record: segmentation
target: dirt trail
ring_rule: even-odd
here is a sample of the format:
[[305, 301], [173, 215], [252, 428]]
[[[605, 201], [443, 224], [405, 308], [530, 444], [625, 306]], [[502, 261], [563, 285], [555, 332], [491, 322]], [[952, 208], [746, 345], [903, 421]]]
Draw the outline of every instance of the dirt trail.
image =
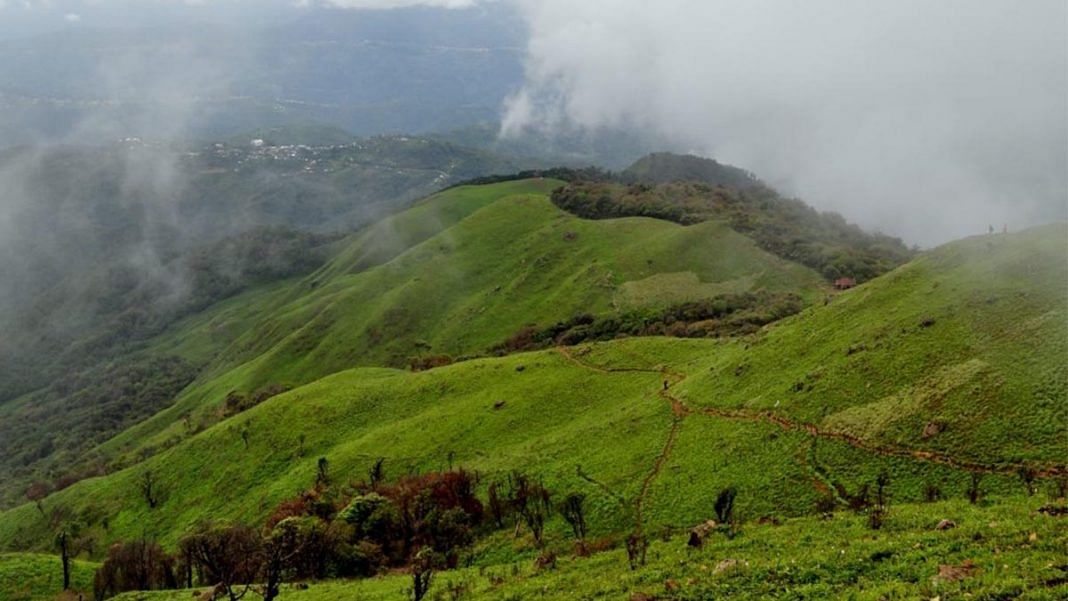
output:
[[558, 347], [558, 351], [570, 361], [584, 368], [604, 373], [629, 372], [655, 373], [664, 376], [664, 383], [659, 395], [670, 403], [675, 419], [667, 442], [652, 471], [643, 484], [641, 496], [636, 502], [639, 510], [651, 484], [670, 454], [682, 420], [693, 413], [729, 420], [770, 423], [788, 431], [801, 431], [813, 437], [837, 441], [872, 454], [889, 457], [897, 457], [938, 464], [966, 471], [991, 474], [1015, 475], [1024, 470], [1033, 470], [1037, 478], [1055, 478], [1068, 476], [1068, 466], [1058, 465], [1037, 465], [1018, 463], [985, 464], [980, 462], [954, 457], [948, 454], [905, 447], [872, 443], [847, 433], [821, 429], [813, 424], [795, 421], [770, 411], [756, 411], [740, 409], [723, 409], [711, 407], [691, 408], [671, 393], [671, 388], [685, 380], [687, 375], [665, 369], [604, 367], [589, 363], [577, 357], [566, 347]]
[[634, 503], [635, 508], [636, 532], [640, 535], [644, 528], [643, 509], [652, 485], [672, 453], [683, 420], [682, 416], [676, 415], [672, 421], [667, 440], [661, 452], [656, 459], [652, 469], [643, 481], [640, 491]]
[[651, 470], [644, 479], [638, 495], [634, 500], [636, 533], [640, 536], [644, 528], [643, 509], [651, 487], [673, 451], [683, 419], [690, 414], [690, 410], [678, 398], [671, 394], [670, 388], [686, 378], [685, 374], [670, 371], [666, 369], [601, 367], [582, 360], [574, 355], [569, 347], [557, 347], [557, 351], [569, 361], [583, 368], [602, 373], [649, 373], [663, 376], [663, 387], [657, 395], [668, 401], [672, 409], [673, 418], [667, 439]]
[[957, 458], [947, 454], [898, 446], [884, 445], [869, 442], [847, 433], [825, 430], [813, 424], [794, 421], [769, 411], [728, 410], [706, 407], [699, 410], [702, 414], [723, 419], [770, 423], [788, 431], [802, 431], [814, 437], [838, 441], [867, 452], [881, 456], [906, 458], [926, 462], [939, 464], [966, 471], [991, 474], [1015, 475], [1025, 469], [1034, 470], [1037, 478], [1051, 478], [1068, 476], [1068, 466], [1046, 465], [1035, 465], [1016, 463], [986, 464], [970, 460]]

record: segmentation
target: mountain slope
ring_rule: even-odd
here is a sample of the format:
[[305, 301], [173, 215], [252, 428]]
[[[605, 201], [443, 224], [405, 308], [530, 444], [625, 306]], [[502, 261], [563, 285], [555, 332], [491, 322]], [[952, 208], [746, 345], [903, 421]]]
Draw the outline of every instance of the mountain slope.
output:
[[[171, 544], [198, 518], [208, 516], [260, 521], [275, 504], [312, 484], [318, 457], [327, 457], [339, 478], [357, 478], [379, 456], [393, 473], [439, 468], [453, 462], [494, 478], [516, 467], [534, 472], [555, 491], [580, 490], [591, 496], [590, 530], [606, 535], [634, 528], [683, 527], [707, 518], [715, 492], [731, 484], [739, 489], [738, 511], [748, 517], [810, 514], [824, 496], [839, 504], [882, 471], [889, 472], [894, 503], [922, 500], [931, 485], [950, 496], [963, 495], [973, 472], [981, 473], [986, 494], [1022, 491], [1017, 476], [1021, 465], [1032, 466], [1040, 475], [1063, 474], [1063, 399], [1065, 331], [1041, 326], [1046, 318], [1061, 324], [1065, 313], [1064, 282], [1063, 225], [1010, 235], [966, 240], [940, 248], [896, 271], [744, 339], [696, 340], [632, 338], [604, 344], [470, 361], [421, 373], [367, 368], [343, 372], [270, 399], [125, 471], [82, 482], [43, 501], [46, 512], [61, 507], [94, 523], [95, 535], [107, 541], [149, 533]], [[0, 541], [5, 546], [36, 547], [46, 538], [47, 521], [29, 504], [0, 515]], [[136, 482], [148, 470], [157, 475], [166, 493], [163, 505], [153, 511], [140, 497]], [[929, 437], [907, 424], [945, 419], [946, 429]], [[1002, 306], [988, 298], [1023, 288], [1026, 300]], [[940, 354], [925, 336], [938, 334]], [[988, 407], [999, 414], [973, 412]], [[890, 411], [892, 419], [873, 419]]]
[[[473, 601], [534, 598], [561, 601], [639, 598], [639, 594], [658, 599], [702, 601], [716, 597], [750, 601], [810, 599], [854, 599], [870, 601], [891, 598], [1011, 598], [1031, 601], [1063, 599], [1068, 592], [1061, 560], [1066, 535], [1056, 519], [1034, 512], [1033, 498], [1018, 497], [976, 506], [961, 500], [893, 507], [892, 525], [875, 537], [862, 516], [843, 512], [831, 518], [816, 516], [787, 520], [782, 523], [746, 524], [738, 537], [711, 536], [699, 550], [688, 546], [686, 535], [651, 541], [646, 564], [630, 570], [624, 549], [615, 549], [585, 557], [562, 553], [553, 569], [540, 569], [529, 556], [501, 565], [477, 565], [435, 575], [431, 593], [460, 591], [461, 598]], [[299, 601], [331, 601], [342, 598], [376, 601], [397, 601], [411, 581], [408, 574], [390, 574], [374, 578], [305, 583], [283, 589], [283, 598]], [[116, 601], [186, 601], [189, 590], [122, 594]], [[937, 578], [942, 566], [960, 566], [969, 562], [978, 568], [970, 577], [959, 579]], [[932, 527], [950, 515], [960, 526], [943, 532]]]
[[218, 335], [211, 336], [194, 352], [156, 352], [152, 340], [167, 326], [243, 291], [313, 272], [336, 253], [341, 235], [449, 184], [475, 176], [518, 168], [512, 160], [426, 138], [393, 136], [294, 146], [293, 138], [338, 137], [338, 133], [307, 128], [291, 128], [259, 133], [276, 138], [255, 143], [247, 135], [240, 144], [164, 145], [133, 140], [96, 147], [19, 148], [0, 152], [0, 295], [0, 506], [20, 498], [33, 477], [60, 485], [103, 469], [107, 458], [86, 455], [95, 446], [168, 405], [206, 364]]
[[1068, 355], [1068, 299], [1065, 294], [1068, 266], [1063, 223], [1007, 235], [979, 236], [950, 243], [875, 281], [837, 297], [829, 306], [805, 310], [744, 348], [735, 347], [720, 355], [707, 374], [686, 383], [685, 394], [703, 406], [760, 410], [772, 409], [795, 418], [877, 442], [918, 446], [943, 452], [963, 452], [980, 461], [1063, 461], [1063, 444], [1068, 422], [1068, 366], [1061, 359]]
[[245, 297], [213, 314], [196, 318], [193, 331], [210, 337], [222, 323], [239, 334], [218, 354], [219, 359], [171, 408], [108, 445], [113, 448], [155, 432], [152, 444], [185, 434], [176, 426], [180, 416], [213, 408], [232, 390], [249, 393], [271, 385], [292, 386], [357, 365], [407, 366], [414, 358], [483, 354], [528, 324], [549, 325], [581, 313], [610, 314], [636, 307], [657, 306], [719, 294], [755, 290], [798, 293], [812, 299], [823, 286], [815, 273], [762, 252], [750, 240], [712, 222], [689, 228], [647, 218], [586, 222], [554, 208], [546, 195], [560, 183], [549, 180], [530, 180], [493, 185], [452, 189], [359, 234], [322, 270], [279, 291]]

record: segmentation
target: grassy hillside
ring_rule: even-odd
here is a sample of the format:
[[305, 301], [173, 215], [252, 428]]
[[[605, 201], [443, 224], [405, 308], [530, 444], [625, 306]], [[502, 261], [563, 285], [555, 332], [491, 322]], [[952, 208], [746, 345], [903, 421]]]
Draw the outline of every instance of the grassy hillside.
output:
[[[169, 145], [131, 141], [94, 147], [17, 148], [0, 151], [0, 186], [4, 191], [4, 217], [0, 235], [0, 415], [0, 506], [10, 505], [34, 478], [56, 481], [85, 473], [86, 465], [70, 466], [93, 447], [168, 404], [207, 361], [197, 357], [156, 352], [150, 340], [177, 320], [248, 289], [311, 273], [333, 255], [341, 232], [347, 233], [449, 184], [478, 176], [532, 165], [426, 138], [394, 136], [294, 145], [294, 137], [334, 136], [329, 132], [276, 132], [282, 141], [250, 145], [252, 133], [239, 144]], [[181, 378], [114, 377], [156, 362], [176, 363], [186, 361]], [[87, 403], [85, 389], [108, 392]]]
[[[62, 592], [62, 567], [59, 557], [47, 555], [19, 554], [0, 554], [0, 601], [46, 601], [54, 599]], [[94, 573], [99, 564], [83, 561], [72, 562], [71, 589], [91, 595]]]
[[1068, 317], [1066, 230], [1062, 223], [1015, 234], [973, 237], [946, 245], [873, 282], [837, 296], [829, 304], [804, 311], [745, 344], [729, 345], [680, 388], [680, 396], [700, 407], [770, 411], [879, 444], [921, 447], [989, 463], [1064, 462], [1064, 438], [1068, 422], [1068, 362], [1068, 334], [1064, 326]]
[[182, 354], [197, 351], [230, 332], [237, 334], [221, 348], [213, 365], [167, 410], [107, 444], [106, 450], [160, 443], [187, 435], [187, 423], [205, 419], [203, 407], [215, 408], [232, 391], [251, 393], [268, 386], [292, 387], [356, 365], [407, 367], [414, 358], [483, 354], [528, 324], [549, 325], [581, 313], [608, 314], [728, 293], [761, 290], [799, 293], [811, 301], [823, 288], [815, 272], [764, 253], [743, 236], [713, 222], [687, 228], [663, 221], [635, 218], [605, 221], [585, 221], [554, 208], [546, 196], [559, 183], [549, 179], [451, 189], [355, 235], [331, 263], [299, 282], [246, 295], [178, 326], [157, 345], [161, 352]]
[[[0, 348], [8, 365], [0, 369], [0, 402], [35, 384], [35, 373], [8, 373], [12, 360], [49, 364], [33, 352], [59, 354], [72, 345], [84, 347], [88, 339], [130, 331], [143, 334], [144, 324], [190, 299], [198, 308], [224, 297], [208, 279], [230, 276], [263, 263], [295, 263], [299, 257], [285, 257], [286, 248], [262, 248], [241, 237], [260, 230], [293, 230], [272, 244], [295, 246], [307, 264], [281, 270], [273, 279], [310, 271], [321, 264], [306, 232], [345, 232], [374, 221], [447, 185], [477, 176], [518, 169], [520, 162], [425, 138], [396, 136], [356, 139], [334, 145], [249, 145], [252, 134], [239, 145], [216, 144], [182, 147], [133, 142], [96, 147], [17, 148], [0, 152], [0, 177], [5, 183], [9, 228], [4, 237], [0, 265], [5, 284], [0, 290], [0, 326], [6, 334]], [[108, 350], [105, 343], [92, 350]]]
[[[734, 183], [728, 178], [721, 181], [714, 177], [704, 178], [717, 183], [711, 184], [700, 181], [673, 181], [651, 185], [643, 183], [628, 184], [625, 175], [620, 181], [575, 181], [553, 192], [553, 203], [569, 212], [592, 219], [616, 218], [626, 216], [646, 216], [688, 224], [716, 220], [755, 240], [761, 248], [779, 257], [805, 265], [819, 272], [831, 281], [844, 276], [864, 281], [885, 273], [909, 260], [915, 254], [898, 239], [881, 234], [866, 232], [837, 213], [820, 213], [799, 199], [783, 197], [773, 189], [753, 180], [747, 186]], [[652, 164], [673, 165], [678, 169], [666, 170], [665, 177], [684, 177], [690, 162], [707, 163], [712, 172], [724, 167], [704, 159], [657, 155], [661, 157]]]
[[[496, 600], [536, 598], [554, 600], [597, 599], [628, 600], [640, 593], [656, 599], [693, 600], [727, 597], [744, 600], [773, 599], [854, 599], [859, 600], [956, 598], [1042, 600], [1063, 599], [1068, 593], [1063, 549], [1068, 540], [1056, 519], [1032, 512], [1035, 504], [1027, 498], [1013, 497], [978, 508], [960, 500], [896, 507], [883, 531], [875, 533], [866, 528], [863, 517], [840, 512], [831, 519], [813, 517], [788, 520], [781, 524], [749, 524], [733, 540], [719, 534], [697, 550], [687, 547], [684, 536], [655, 541], [649, 549], [647, 565], [631, 572], [624, 551], [619, 549], [587, 557], [562, 556], [554, 569], [538, 569], [529, 561], [463, 569], [438, 575], [429, 594], [432, 599]], [[411, 584], [407, 575], [391, 575], [367, 580], [312, 583], [306, 588], [284, 589], [282, 598], [295, 601], [323, 601], [344, 598], [390, 601], [402, 600]], [[177, 601], [189, 598], [189, 591], [130, 593], [115, 598], [122, 601]], [[959, 580], [939, 578], [940, 566], [959, 566], [970, 561], [975, 567]], [[959, 527], [941, 532], [934, 526], [947, 517], [953, 519]]]
[[[712, 500], [726, 485], [738, 487], [737, 512], [746, 519], [810, 514], [828, 502], [841, 506], [881, 472], [889, 474], [894, 503], [922, 501], [933, 486], [945, 497], [961, 498], [978, 471], [983, 495], [1021, 494], [1020, 466], [1032, 466], [1040, 475], [1063, 474], [1063, 355], [1066, 332], [1043, 323], [1063, 323], [1065, 256], [1059, 252], [1063, 229], [1055, 226], [1013, 235], [962, 241], [937, 250], [902, 269], [742, 340], [635, 338], [603, 344], [469, 361], [421, 373], [365, 368], [339, 373], [280, 395], [192, 437], [130, 469], [77, 484], [44, 500], [44, 514], [60, 508], [84, 521], [104, 541], [151, 535], [170, 545], [198, 519], [211, 516], [259, 522], [280, 501], [312, 485], [318, 457], [327, 457], [339, 479], [360, 478], [379, 456], [393, 475], [441, 468], [450, 463], [476, 469], [489, 480], [517, 467], [541, 476], [554, 492], [580, 491], [590, 495], [590, 531], [604, 537], [640, 527], [649, 532], [689, 526], [709, 517]], [[41, 512], [29, 504], [0, 515], [0, 543], [8, 547], [40, 548], [50, 529]], [[147, 470], [157, 476], [165, 495], [161, 507], [149, 509], [136, 484]], [[212, 384], [219, 392], [255, 372], [242, 367]], [[1013, 289], [1011, 308], [988, 301]], [[944, 423], [939, 434], [923, 435], [928, 422]], [[519, 211], [536, 198], [511, 199]], [[566, 527], [561, 521], [551, 527], [560, 539]]]

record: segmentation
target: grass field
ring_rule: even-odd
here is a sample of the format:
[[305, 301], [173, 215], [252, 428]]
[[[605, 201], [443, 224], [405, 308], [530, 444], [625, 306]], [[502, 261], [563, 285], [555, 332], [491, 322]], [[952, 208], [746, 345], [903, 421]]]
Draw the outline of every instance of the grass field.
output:
[[[482, 487], [518, 468], [539, 477], [556, 495], [585, 493], [591, 537], [615, 543], [614, 551], [572, 559], [566, 523], [555, 517], [547, 527], [549, 545], [562, 556], [557, 569], [535, 572], [533, 541], [498, 531], [477, 543], [464, 570], [439, 576], [437, 595], [446, 600], [449, 581], [466, 590], [461, 599], [626, 598], [635, 591], [672, 599], [736, 598], [1064, 598], [1067, 534], [1063, 519], [1034, 513], [1057, 478], [1067, 477], [1068, 385], [1068, 263], [1063, 225], [954, 242], [853, 290], [832, 295], [814, 272], [761, 252], [750, 240], [712, 221], [688, 227], [650, 219], [580, 220], [557, 209], [545, 198], [556, 182], [530, 180], [449, 190], [353, 236], [332, 263], [307, 278], [256, 289], [182, 322], [151, 343], [153, 352], [179, 355], [208, 367], [173, 406], [100, 447], [106, 455], [125, 453], [129, 467], [57, 491], [42, 501], [0, 512], [0, 549], [52, 551], [56, 515], [78, 524], [100, 554], [112, 542], [148, 537], [170, 548], [199, 521], [208, 518], [260, 524], [279, 503], [312, 486], [322, 456], [338, 483], [362, 479], [376, 459], [384, 457], [387, 478], [459, 466], [478, 472]], [[631, 338], [496, 357], [476, 357], [526, 324], [547, 325], [574, 315], [660, 306], [721, 293], [759, 290], [800, 293], [811, 306], [750, 336], [723, 339]], [[717, 493], [735, 486], [743, 534], [688, 552], [679, 534], [710, 517]], [[362, 582], [323, 583], [284, 594], [292, 599], [400, 599], [405, 580], [394, 575]], [[49, 580], [12, 580], [12, 574], [50, 575], [46, 556], [0, 556], [0, 599], [50, 598]], [[892, 514], [883, 530], [872, 532], [844, 506], [880, 474], [888, 475]], [[270, 384], [293, 388], [224, 420], [218, 409], [231, 391], [252, 392]], [[634, 530], [656, 538], [645, 567], [630, 572], [618, 542]], [[463, 360], [421, 373], [402, 369], [410, 357], [443, 354]], [[967, 561], [979, 567], [959, 582], [932, 581], [941, 565]], [[137, 485], [147, 471], [156, 478], [160, 504], [150, 509]], [[1038, 474], [1040, 494], [1026, 498], [1019, 473], [1026, 468]], [[982, 504], [963, 501], [974, 473], [982, 474]], [[959, 522], [957, 530], [933, 531], [942, 517]], [[921, 503], [934, 487], [945, 501]], [[821, 519], [829, 501], [838, 510], [833, 519]], [[146, 599], [190, 598], [188, 591]], [[715, 571], [728, 558], [743, 566]]]
[[[478, 566], [437, 574], [428, 599], [437, 600], [605, 599], [626, 601], [639, 592], [657, 599], [851, 599], [859, 601], [929, 599], [1017, 599], [1033, 601], [1063, 599], [1068, 593], [1068, 569], [1063, 560], [1068, 538], [1062, 518], [1052, 518], [1033, 511], [1043, 501], [1036, 497], [1004, 497], [975, 507], [963, 501], [894, 506], [882, 531], [868, 530], [864, 517], [841, 511], [830, 518], [810, 517], [786, 520], [781, 524], [748, 524], [732, 539], [717, 533], [699, 549], [690, 549], [682, 536], [654, 540], [647, 552], [647, 564], [630, 571], [625, 553], [620, 548], [588, 557], [576, 557], [561, 548], [556, 568], [536, 569], [531, 560], [488, 566]], [[405, 599], [410, 580], [402, 574], [366, 580], [313, 583], [306, 589], [289, 588], [280, 598], [296, 601], [323, 601], [339, 599], [394, 601]], [[189, 590], [159, 593], [129, 593], [116, 598], [124, 601], [176, 601], [191, 597]], [[960, 580], [939, 579], [940, 566], [960, 566], [967, 561], [975, 566]], [[934, 527], [943, 519], [952, 519], [958, 527], [941, 531]]]
[[[1006, 268], [1024, 256], [1033, 267], [1026, 290], [1030, 302], [1013, 302], [1015, 316], [1024, 324], [1063, 317], [1066, 302], [1039, 283], [1054, 278], [1066, 259], [1053, 251], [1058, 230], [1047, 229], [1001, 238], [987, 254], [982, 241], [963, 241], [986, 254], [961, 255], [961, 245], [951, 245], [877, 281], [840, 296], [745, 339], [717, 340], [635, 338], [588, 346], [468, 361], [421, 373], [378, 368], [347, 370], [281, 395], [190, 438], [135, 467], [76, 485], [46, 499], [45, 509], [63, 508], [83, 518], [104, 542], [149, 535], [171, 545], [201, 517], [259, 521], [280, 501], [311, 485], [318, 457], [327, 457], [339, 478], [359, 479], [379, 456], [393, 475], [445, 467], [449, 462], [477, 470], [488, 479], [518, 467], [538, 474], [555, 492], [582, 491], [591, 496], [591, 529], [598, 534], [621, 533], [636, 523], [640, 506], [645, 528], [684, 528], [708, 517], [708, 500], [727, 485], [739, 488], [738, 511], [747, 518], [808, 515], [829, 491], [853, 493], [884, 470], [891, 476], [891, 492], [899, 502], [921, 501], [928, 486], [938, 486], [947, 497], [962, 497], [973, 470], [987, 472], [982, 485], [986, 494], [1020, 493], [1016, 463], [1063, 470], [1064, 409], [1062, 399], [1064, 331], [1056, 327], [1030, 330], [1027, 356], [1019, 338], [992, 328], [1006, 309], [985, 300], [1004, 293], [1006, 282], [961, 273], [1017, 273]], [[29, 504], [0, 515], [0, 541], [10, 548], [41, 548], [50, 526]], [[879, 420], [844, 419], [874, 403], [890, 403], [891, 423], [903, 418], [902, 404], [916, 408], [908, 418], [921, 426], [893, 437], [871, 426]], [[151, 511], [139, 496], [136, 481], [148, 469], [158, 476], [165, 492], [164, 506]], [[946, 419], [943, 432], [924, 439], [922, 423]], [[987, 407], [1012, 409], [1006, 416], [988, 414]], [[865, 343], [869, 348], [850, 354], [848, 346]], [[972, 313], [959, 308], [980, 298]], [[976, 418], [963, 411], [970, 397]], [[920, 321], [930, 314], [935, 322], [926, 328]], [[1004, 328], [1017, 332], [1006, 315]], [[899, 300], [895, 316], [889, 296]]]
[[101, 446], [103, 454], [169, 445], [188, 435], [189, 423], [211, 422], [214, 410], [231, 390], [250, 392], [269, 385], [296, 386], [357, 365], [405, 367], [412, 357], [446, 355], [454, 358], [485, 353], [527, 324], [546, 326], [582, 313], [608, 314], [638, 307], [657, 307], [714, 294], [761, 290], [798, 293], [811, 302], [820, 296], [825, 285], [813, 271], [775, 257], [757, 248], [751, 240], [712, 221], [691, 227], [645, 218], [593, 221], [581, 220], [554, 207], [546, 195], [560, 183], [550, 180], [529, 180], [484, 186], [453, 188], [355, 235], [335, 259], [318, 272], [302, 280], [251, 292], [178, 325], [153, 345], [159, 354], [177, 354], [210, 366], [171, 407]]
[[[59, 557], [48, 555], [11, 553], [0, 555], [0, 601], [34, 601], [55, 599], [62, 591], [62, 567]], [[85, 592], [87, 599], [91, 597], [93, 576], [98, 564], [84, 561], [76, 561], [72, 563], [71, 586], [73, 590]]]

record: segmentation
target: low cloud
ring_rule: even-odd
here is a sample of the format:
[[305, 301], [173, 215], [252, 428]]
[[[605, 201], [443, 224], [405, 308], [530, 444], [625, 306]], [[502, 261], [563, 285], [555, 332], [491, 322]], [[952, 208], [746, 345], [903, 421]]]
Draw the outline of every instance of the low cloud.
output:
[[1061, 0], [967, 0], [874, 2], [739, 0], [585, 0], [520, 1], [531, 31], [525, 87], [508, 101], [503, 133], [568, 126], [633, 128], [663, 135], [692, 150], [752, 169], [776, 185], [815, 204], [922, 244], [933, 244], [1007, 223], [1012, 228], [1065, 217], [1068, 192], [1066, 6]]
[[317, 4], [334, 6], [340, 8], [363, 9], [388, 9], [414, 7], [418, 6], [457, 9], [469, 8], [479, 3], [479, 0], [321, 0], [317, 2], [313, 0], [303, 0], [302, 5]]

